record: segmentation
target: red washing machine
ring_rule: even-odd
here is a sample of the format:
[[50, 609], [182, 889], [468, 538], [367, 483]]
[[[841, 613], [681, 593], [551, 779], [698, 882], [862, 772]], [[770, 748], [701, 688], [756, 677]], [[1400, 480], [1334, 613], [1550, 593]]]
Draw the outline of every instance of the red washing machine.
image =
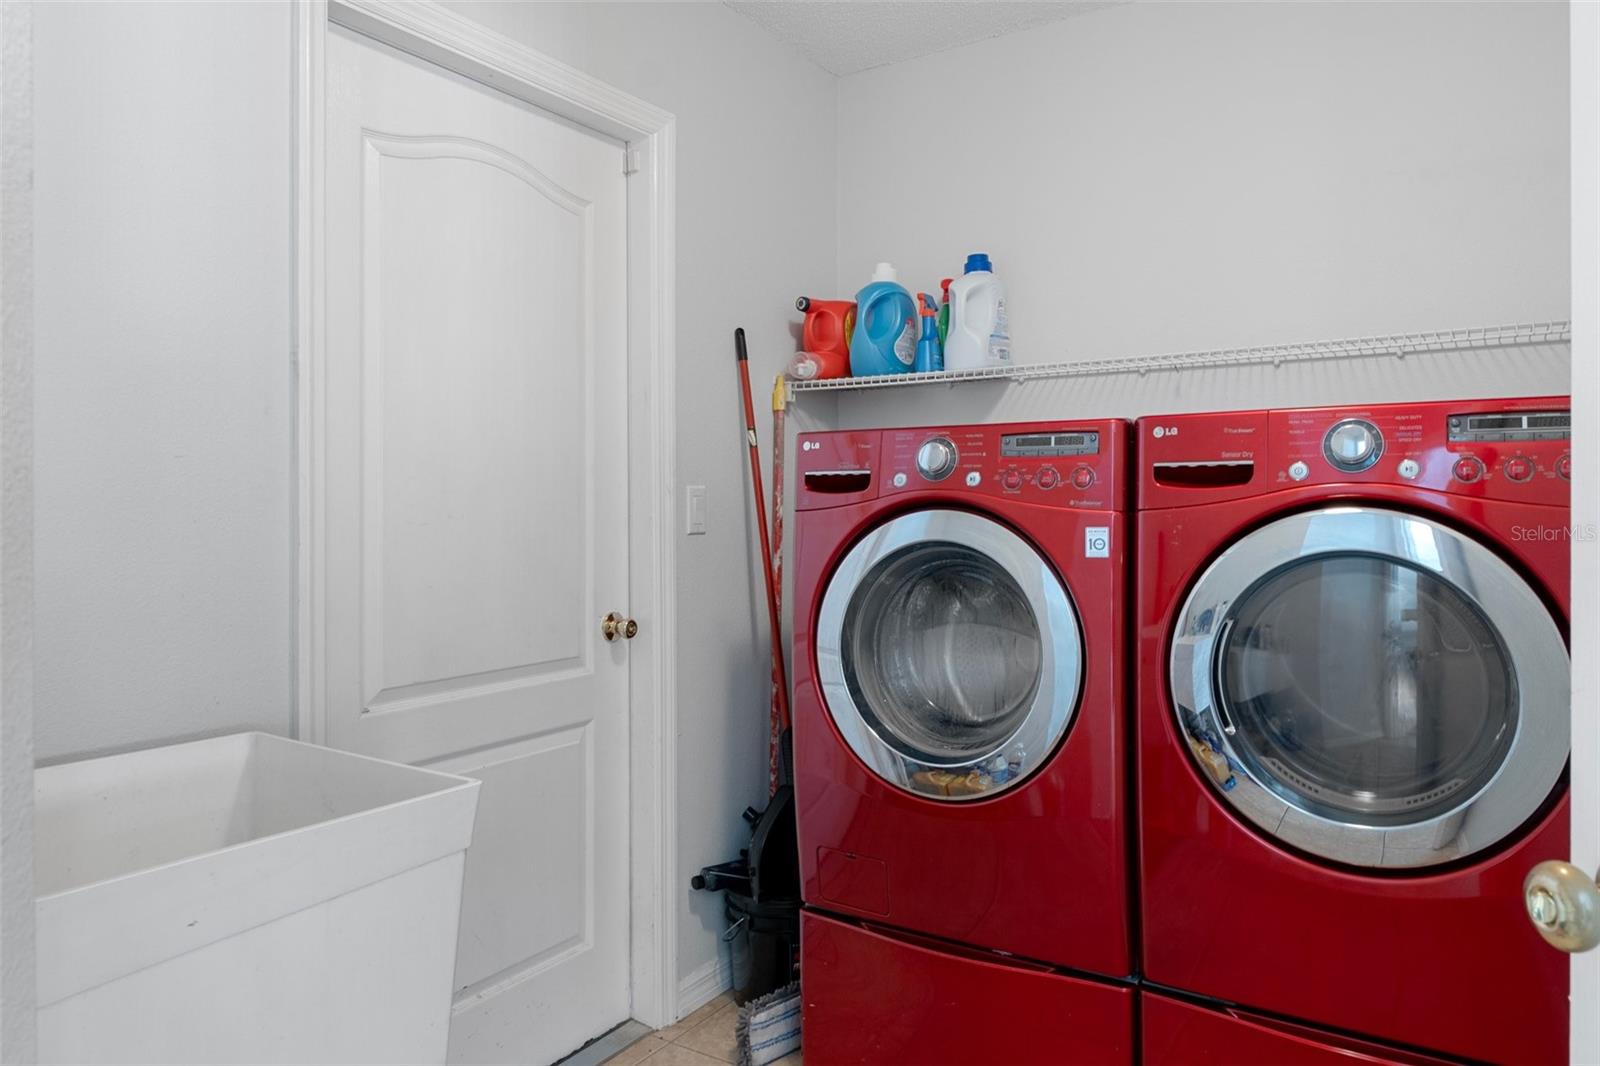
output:
[[[806, 976], [805, 1039], [808, 1061], [946, 1060], [962, 1048], [960, 1005], [980, 1011], [1001, 1059], [1026, 1046], [1059, 1047], [1060, 1009], [1104, 1022], [1082, 1032], [1111, 1061], [1127, 1061], [1132, 1045], [1132, 990], [1116, 981], [1131, 974], [1125, 726], [1120, 711], [1125, 686], [1125, 422], [1096, 421], [807, 434], [799, 438], [795, 530], [794, 759], [803, 898], [802, 969]], [[982, 988], [990, 978], [1037, 991], [996, 1014]], [[925, 976], [914, 1002], [891, 979], [912, 969]], [[873, 1042], [910, 1018], [917, 1043]], [[840, 1001], [851, 981], [871, 984], [872, 993]], [[898, 968], [870, 969], [891, 954]]]
[[1566, 1062], [1568, 960], [1543, 942], [1524, 913], [1523, 879], [1538, 861], [1567, 855], [1569, 711], [1569, 400], [1550, 398], [1172, 416], [1139, 420], [1137, 646], [1139, 658], [1137, 740], [1143, 971], [1146, 981], [1265, 1012], [1434, 1052], [1504, 1062]]

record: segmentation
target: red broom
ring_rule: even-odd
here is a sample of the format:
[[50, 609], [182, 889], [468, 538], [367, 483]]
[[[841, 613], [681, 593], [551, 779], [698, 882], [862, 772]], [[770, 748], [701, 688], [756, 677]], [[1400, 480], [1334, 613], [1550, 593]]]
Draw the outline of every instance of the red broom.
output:
[[782, 749], [787, 754], [790, 717], [785, 664], [782, 647], [778, 591], [766, 512], [766, 506], [744, 330], [738, 327], [735, 331], [736, 356], [743, 401], [753, 494], [761, 551], [762, 570], [765, 584], [771, 637], [772, 671]]

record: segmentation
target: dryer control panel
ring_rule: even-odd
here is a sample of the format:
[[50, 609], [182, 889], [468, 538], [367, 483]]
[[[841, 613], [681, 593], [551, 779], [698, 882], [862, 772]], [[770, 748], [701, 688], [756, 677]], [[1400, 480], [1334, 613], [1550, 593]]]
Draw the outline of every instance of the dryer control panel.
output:
[[1301, 485], [1378, 484], [1424, 488], [1464, 496], [1522, 501], [1529, 504], [1566, 505], [1570, 496], [1570, 409], [1566, 396], [1516, 399], [1296, 409], [1149, 417], [1137, 422], [1140, 508], [1204, 503]]

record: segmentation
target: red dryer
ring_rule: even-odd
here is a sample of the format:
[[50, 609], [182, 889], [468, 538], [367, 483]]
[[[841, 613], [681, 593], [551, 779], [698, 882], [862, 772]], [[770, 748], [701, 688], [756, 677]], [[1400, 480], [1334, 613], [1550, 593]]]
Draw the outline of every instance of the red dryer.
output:
[[[978, 1031], [992, 1033], [1000, 1059], [1036, 1042], [1042, 1056], [1067, 1055], [1058, 1027], [1064, 1015], [1098, 1019], [1079, 1033], [1109, 1061], [1128, 1061], [1133, 1040], [1130, 937], [1124, 721], [1125, 422], [1101, 421], [806, 434], [799, 438], [795, 529], [794, 760], [803, 898], [802, 967], [806, 977], [805, 1043], [808, 1061], [948, 1060]], [[915, 997], [859, 966], [889, 958], [905, 973], [919, 973]], [[984, 989], [991, 980], [1021, 993], [1003, 1010]], [[893, 1035], [914, 1019], [910, 1044]], [[865, 979], [875, 990], [844, 996]]]
[[1143, 979], [1250, 1009], [1438, 1053], [1505, 1062], [1566, 1061], [1568, 960], [1545, 944], [1524, 914], [1522, 881], [1534, 864], [1569, 851], [1565, 772], [1569, 743], [1569, 403], [1558, 398], [1146, 417], [1138, 422], [1137, 739]]

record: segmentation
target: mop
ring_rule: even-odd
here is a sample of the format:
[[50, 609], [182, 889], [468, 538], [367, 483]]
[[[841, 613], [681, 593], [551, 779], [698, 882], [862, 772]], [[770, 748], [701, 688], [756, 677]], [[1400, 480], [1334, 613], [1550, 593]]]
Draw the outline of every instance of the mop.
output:
[[801, 1003], [798, 981], [787, 986], [752, 1000], [739, 1008], [737, 1025], [738, 1047], [737, 1066], [765, 1066], [801, 1048]]
[[[778, 743], [769, 756], [769, 772], [775, 790], [781, 762], [782, 776], [792, 781], [790, 722], [786, 673], [781, 640], [778, 565], [769, 536], [744, 330], [735, 330], [736, 352], [744, 410], [754, 499], [767, 598], [772, 657], [772, 691], [771, 724]], [[798, 981], [750, 1001], [740, 1007], [736, 1028], [739, 1066], [765, 1066], [800, 1048], [800, 998]], [[780, 538], [782, 529], [782, 392], [775, 388], [773, 397], [776, 464], [774, 502]]]

